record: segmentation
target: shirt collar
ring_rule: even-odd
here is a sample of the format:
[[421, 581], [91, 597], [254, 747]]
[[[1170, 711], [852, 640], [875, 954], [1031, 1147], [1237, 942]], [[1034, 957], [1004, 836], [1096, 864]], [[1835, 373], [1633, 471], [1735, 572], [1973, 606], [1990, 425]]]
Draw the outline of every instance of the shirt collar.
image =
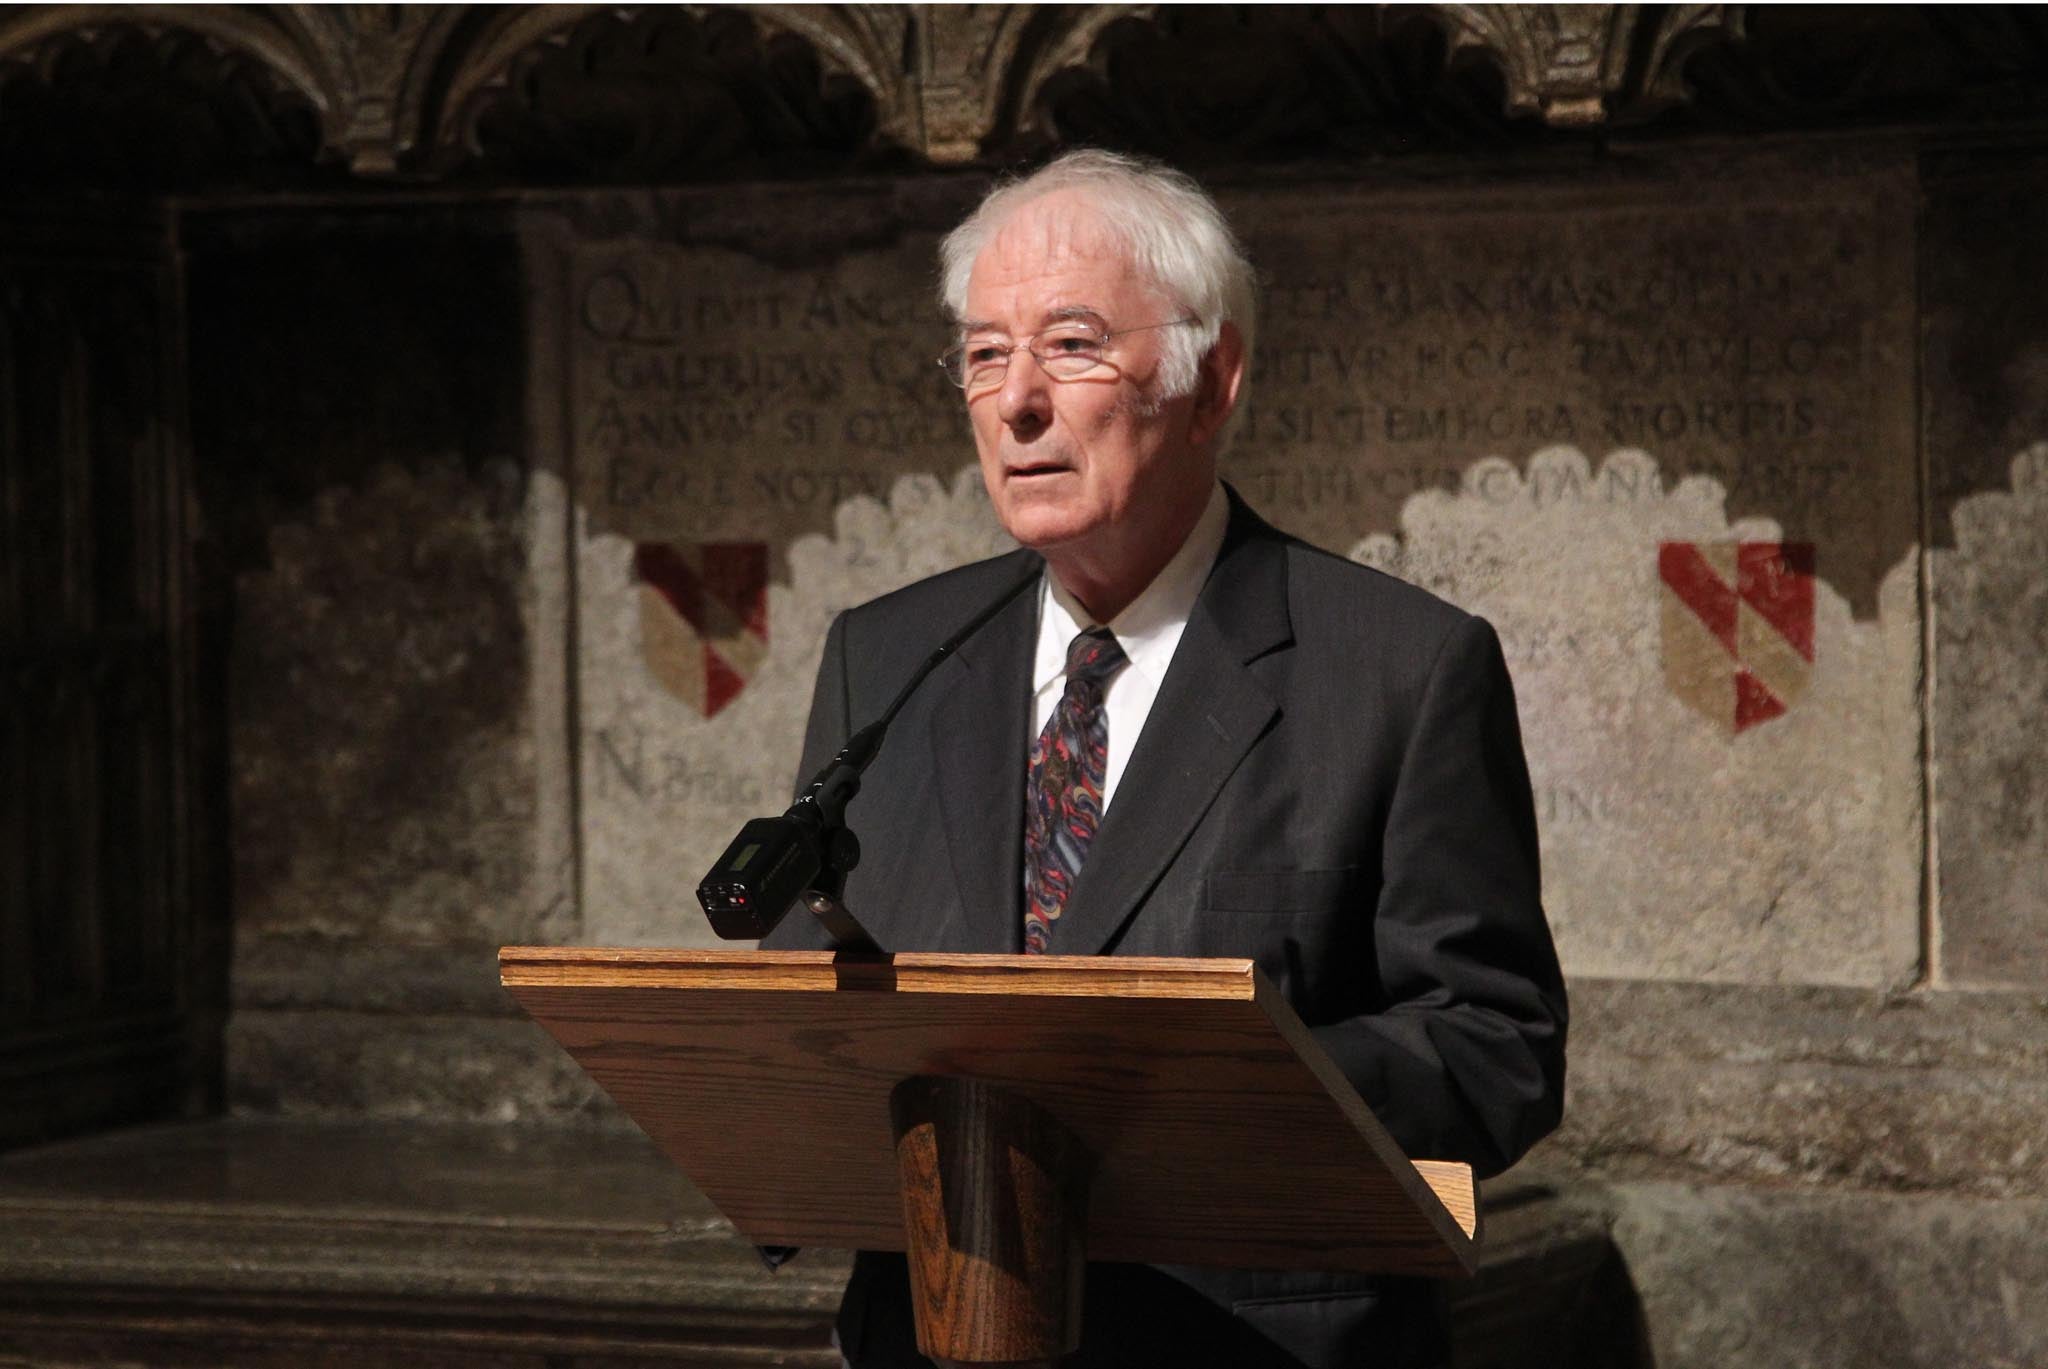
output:
[[[1182, 631], [1221, 548], [1228, 528], [1229, 502], [1219, 481], [1197, 521], [1176, 553], [1132, 603], [1108, 624], [1133, 666], [1156, 680], [1162, 680]], [[1065, 675], [1067, 650], [1074, 636], [1097, 624], [1048, 570], [1041, 589], [1040, 630], [1032, 677], [1034, 695]]]

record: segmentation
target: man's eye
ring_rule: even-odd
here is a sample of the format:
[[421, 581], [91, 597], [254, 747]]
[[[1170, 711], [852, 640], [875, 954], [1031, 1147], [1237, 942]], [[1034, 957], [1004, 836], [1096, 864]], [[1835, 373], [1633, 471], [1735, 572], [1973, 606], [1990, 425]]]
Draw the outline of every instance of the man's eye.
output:
[[1091, 355], [1100, 349], [1099, 339], [1090, 332], [1050, 334], [1041, 340], [1041, 349], [1049, 354], [1060, 355]]
[[965, 362], [971, 366], [976, 366], [998, 362], [1006, 355], [1007, 348], [998, 345], [982, 343], [969, 345], [965, 350]]

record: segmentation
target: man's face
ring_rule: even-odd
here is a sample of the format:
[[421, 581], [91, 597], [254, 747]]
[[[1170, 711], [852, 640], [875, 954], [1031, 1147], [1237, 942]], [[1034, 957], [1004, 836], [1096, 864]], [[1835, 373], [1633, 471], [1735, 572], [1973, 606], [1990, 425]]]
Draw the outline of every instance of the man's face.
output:
[[[1214, 460], [1190, 448], [1190, 398], [1159, 401], [1155, 384], [1167, 330], [1155, 326], [1180, 316], [1178, 311], [1139, 275], [1094, 209], [1070, 191], [1037, 199], [1014, 214], [977, 257], [967, 286], [967, 338], [1018, 344], [1000, 388], [970, 392], [967, 399], [982, 472], [996, 514], [1018, 542], [1048, 555], [1110, 558], [1173, 511], [1199, 507], [1214, 480]], [[1062, 382], [1050, 377], [1021, 345], [1048, 327], [1078, 318], [1116, 334], [1107, 351], [1112, 365], [1083, 378]]]

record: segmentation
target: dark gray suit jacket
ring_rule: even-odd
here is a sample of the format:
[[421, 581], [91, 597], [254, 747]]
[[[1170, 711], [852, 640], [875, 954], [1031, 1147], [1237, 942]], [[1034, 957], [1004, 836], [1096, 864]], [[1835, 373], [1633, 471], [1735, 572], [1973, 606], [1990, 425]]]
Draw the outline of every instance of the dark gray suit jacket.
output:
[[[1504, 1168], [1557, 1123], [1562, 1103], [1566, 1009], [1562, 980], [1540, 904], [1535, 819], [1511, 686], [1491, 627], [1427, 593], [1278, 533], [1233, 494], [1227, 537], [1052, 938], [1054, 952], [1253, 957], [1409, 1155], [1470, 1162], [1483, 1176]], [[1021, 838], [1037, 596], [1025, 592], [932, 676], [898, 719], [850, 814], [864, 854], [848, 885], [847, 903], [889, 950], [1021, 950]], [[1091, 1266], [1080, 1364], [1431, 1365], [1447, 1362], [1436, 1293], [1428, 1284], [1345, 1275]], [[801, 772], [820, 768], [853, 728], [879, 715], [911, 669], [960, 624], [1039, 561], [1021, 551], [933, 577], [839, 616], [827, 635]], [[841, 1313], [841, 1340], [854, 1365], [917, 1365], [902, 1257], [861, 1257]], [[813, 920], [792, 914], [767, 945], [819, 945]]]

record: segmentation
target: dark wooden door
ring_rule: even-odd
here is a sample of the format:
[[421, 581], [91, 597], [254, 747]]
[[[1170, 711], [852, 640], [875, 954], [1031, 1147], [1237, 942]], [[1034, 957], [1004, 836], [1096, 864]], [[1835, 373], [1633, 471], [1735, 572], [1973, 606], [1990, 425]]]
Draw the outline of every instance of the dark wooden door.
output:
[[207, 1071], [195, 1012], [190, 631], [178, 276], [168, 218], [154, 209], [49, 206], [0, 210], [0, 1147], [185, 1110], [202, 1094]]

